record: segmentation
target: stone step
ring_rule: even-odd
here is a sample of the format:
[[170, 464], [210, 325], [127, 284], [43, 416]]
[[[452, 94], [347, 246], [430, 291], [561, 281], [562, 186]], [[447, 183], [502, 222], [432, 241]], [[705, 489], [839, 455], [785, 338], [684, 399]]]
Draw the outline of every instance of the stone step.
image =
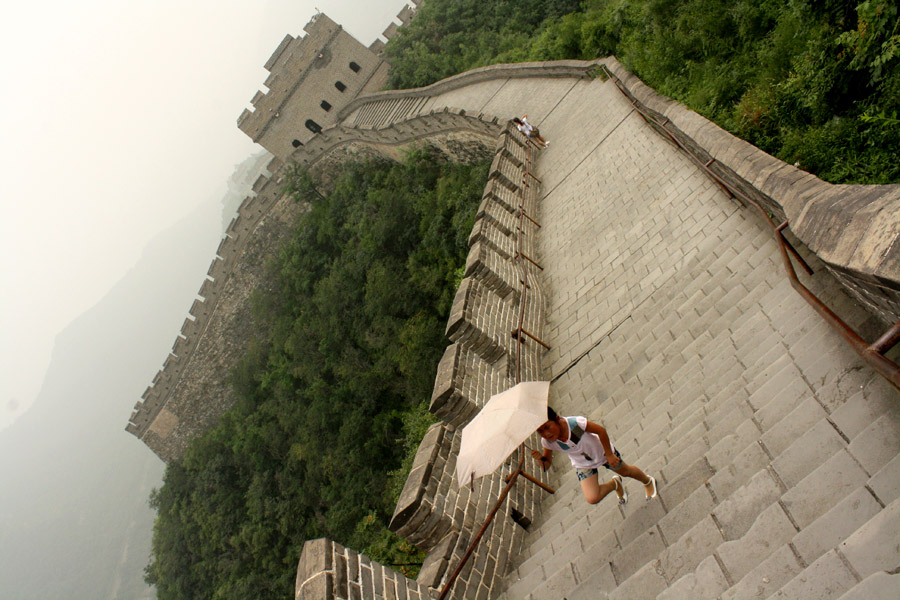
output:
[[[686, 503], [662, 517], [657, 525], [660, 531], [670, 531], [665, 538], [669, 546], [659, 557], [659, 567], [669, 583], [676, 581], [692, 570], [715, 551], [733, 578], [736, 572], [742, 577], [766, 558], [765, 548], [769, 548], [765, 539], [771, 529], [794, 534], [796, 522], [804, 526], [840, 500], [865, 478], [865, 474], [855, 463], [847, 452], [842, 450], [785, 494], [774, 468], [760, 470], [743, 485], [736, 488], [730, 496], [707, 512], [716, 500], [705, 487], [694, 490], [693, 498], [701, 508], [691, 511]], [[807, 433], [787, 448], [786, 452], [795, 446], [807, 447], [811, 442], [830, 439], [828, 431], [821, 428]], [[847, 484], [828, 487], [829, 478], [837, 471]], [[746, 446], [757, 458], [756, 464], [765, 460], [751, 440]], [[746, 449], [735, 455], [735, 462], [743, 463], [748, 453]], [[791, 465], [792, 473], [795, 477], [804, 472], [803, 467]], [[802, 465], [804, 453], [794, 450]], [[681, 586], [694, 584], [687, 582]]]
[[868, 576], [847, 592], [841, 596], [838, 600], [895, 600], [897, 597], [897, 591], [900, 586], [900, 574], [891, 574], [881, 571]]
[[[840, 590], [849, 589], [839, 571], [830, 567], [833, 556], [826, 555], [859, 524], [877, 512], [880, 506], [869, 491], [866, 474], [846, 449], [842, 449], [779, 497], [779, 490], [768, 471], [761, 471], [712, 512], [727, 539], [740, 538], [723, 543], [716, 551], [716, 557], [726, 568], [733, 579], [741, 579], [722, 598], [764, 598], [790, 580], [789, 597], [820, 597], [812, 593], [813, 588], [799, 574], [803, 567], [796, 557], [810, 565], [809, 580], [815, 570], [830, 569], [835, 579], [827, 583]], [[716, 569], [709, 569], [709, 580], [699, 582], [696, 576], [676, 585], [677, 589], [693, 589], [697, 586], [717, 586], [721, 581]], [[795, 532], [800, 531], [780, 541], [784, 544], [773, 543], [780, 540], [771, 533]], [[891, 463], [883, 467], [890, 473], [897, 468]], [[759, 515], [748, 530], [746, 525], [755, 514]], [[801, 439], [796, 443], [802, 446], [808, 441]], [[674, 544], [667, 552], [674, 552]], [[670, 524], [661, 522], [661, 528]]]

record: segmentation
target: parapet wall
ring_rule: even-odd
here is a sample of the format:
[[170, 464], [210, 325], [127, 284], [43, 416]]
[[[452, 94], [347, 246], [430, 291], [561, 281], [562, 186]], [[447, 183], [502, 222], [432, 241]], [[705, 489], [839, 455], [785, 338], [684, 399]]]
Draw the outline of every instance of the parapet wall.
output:
[[[517, 194], [525, 180], [511, 170], [525, 147], [517, 143], [515, 132], [506, 129], [497, 145], [492, 175], [470, 239], [470, 253], [448, 325], [451, 343], [440, 363], [431, 410], [443, 419], [431, 429], [423, 442], [392, 521], [392, 527], [429, 553], [417, 585], [439, 588], [488, 509], [489, 500], [496, 497], [510, 465], [468, 487], [458, 488], [453, 478], [460, 429], [490, 396], [514, 383], [511, 367], [521, 368], [522, 380], [541, 378], [539, 345], [528, 338], [522, 355], [512, 361], [510, 326], [522, 290], [509, 258], [534, 251], [513, 238], [519, 226], [515, 218]], [[706, 157], [713, 172], [758, 200], [778, 218], [788, 218], [793, 233], [825, 262], [830, 270], [881, 319], [892, 324], [900, 313], [900, 269], [897, 240], [900, 235], [900, 186], [835, 186], [786, 164], [736, 138], [681, 105], [653, 92], [611, 57], [594, 61], [564, 61], [566, 65], [502, 65], [473, 71], [420, 90], [387, 92], [349, 104], [343, 116], [374, 102], [414, 100], [494, 77], [535, 76], [545, 67], [547, 76], [580, 76], [602, 64], [619, 79], [630, 98], [657, 116], [666, 129], [696, 153]], [[201, 289], [202, 302], [196, 302], [165, 364], [137, 406], [128, 428], [165, 460], [177, 458], [191, 436], [199, 434], [228, 407], [223, 371], [210, 368], [190, 370], [191, 364], [224, 365], [240, 353], [242, 308], [252, 287], [254, 266], [278, 238], [278, 224], [290, 222], [290, 202], [279, 197], [280, 166], [272, 163], [273, 176], [259, 182], [256, 196], [247, 199], [219, 249]], [[480, 153], [502, 133], [496, 118], [449, 109], [399, 120], [385, 127], [363, 130], [347, 123], [327, 128], [290, 156], [290, 161], [323, 173], [347, 157], [371, 154], [395, 158], [409, 145], [427, 140], [458, 160]], [[454, 590], [454, 597], [490, 596], [520, 538], [522, 528], [510, 518], [500, 518], [488, 530], [483, 547], [470, 562]], [[298, 569], [298, 597], [345, 598], [339, 585], [323, 596], [319, 582], [344, 576], [331, 566], [322, 569], [331, 575], [320, 578], [301, 561], [303, 580]], [[529, 484], [517, 485], [506, 506], [533, 519], [542, 491]], [[331, 565], [338, 564], [338, 553], [348, 563], [347, 583], [367, 573], [347, 550], [330, 545]], [[542, 317], [540, 306], [525, 304], [525, 328], [540, 337]], [[526, 292], [539, 304], [544, 290], [534, 282]], [[404, 590], [423, 589], [404, 579]], [[381, 574], [397, 583], [401, 580], [382, 569]], [[536, 208], [533, 203], [525, 207], [533, 215]]]
[[[261, 242], [267, 247], [276, 241], [290, 223], [297, 208], [284, 201], [280, 210], [274, 210], [282, 197], [282, 177], [270, 175], [257, 178], [253, 186], [253, 194], [243, 201], [219, 245], [208, 271], [170, 352], [160, 370], [135, 406], [126, 430], [140, 438], [165, 462], [178, 457], [191, 439], [211, 426], [232, 402], [227, 375], [232, 365], [229, 361], [209, 360], [212, 355], [218, 355], [237, 342], [223, 338], [226, 332], [215, 328], [224, 325], [222, 313], [234, 314], [243, 312], [233, 305], [235, 299], [245, 299], [253, 288], [253, 282], [246, 279], [259, 280], [255, 273], [263, 268], [265, 256], [258, 251]], [[275, 158], [266, 168], [270, 173], [278, 172], [283, 165]], [[205, 363], [204, 377], [196, 371], [200, 363]], [[205, 358], [194, 360], [198, 354]], [[256, 244], [250, 243], [256, 235]]]
[[[512, 387], [516, 382], [542, 379], [541, 359], [545, 348], [533, 338], [540, 338], [544, 325], [544, 292], [534, 250], [538, 230], [537, 181], [526, 174], [536, 150], [527, 146], [519, 131], [507, 125], [497, 139], [495, 157], [469, 242], [470, 248], [463, 280], [457, 292], [448, 321], [447, 335], [451, 341], [439, 364], [430, 410], [442, 420], [428, 430], [420, 446], [389, 527], [428, 554], [417, 581], [406, 583], [407, 588], [434, 595], [441, 588], [470, 545], [506, 484], [505, 479], [516, 467], [519, 457], [516, 452], [493, 474], [460, 486], [455, 473], [462, 430], [492, 395]], [[534, 519], [544, 492], [526, 480], [519, 480], [452, 588], [451, 598], [496, 596], [511, 557], [516, 555], [528, 523]], [[307, 542], [298, 570], [297, 597], [326, 599], [355, 597], [343, 594], [331, 570], [321, 565], [318, 573], [311, 570], [310, 556], [319, 555], [322, 541]], [[374, 591], [371, 598], [391, 598], [390, 593]], [[536, 435], [529, 442], [533, 448], [539, 443]], [[545, 473], [535, 475], [547, 481]], [[535, 337], [525, 337], [523, 329]]]
[[433, 97], [481, 82], [500, 79], [541, 78], [579, 78], [598, 65], [598, 61], [560, 60], [562, 61], [551, 61], [493, 65], [474, 69], [444, 79], [427, 86], [404, 90], [389, 90], [372, 93], [356, 98], [340, 109], [337, 115], [337, 122], [352, 123], [354, 114], [367, 104], [382, 103], [386, 101]]
[[298, 567], [295, 587], [297, 591], [295, 596], [298, 600], [320, 598], [355, 598], [360, 599], [385, 598], [415, 600], [424, 600], [430, 597], [429, 591], [414, 581], [376, 563], [352, 550], [326, 539], [308, 541], [304, 546]]
[[[508, 333], [516, 299], [515, 272], [509, 268], [509, 257], [523, 251], [523, 245], [511, 241], [518, 179], [507, 174], [514, 163], [512, 148], [499, 146], [484, 201], [472, 232], [465, 276], [455, 300], [446, 332], [452, 341], [440, 363], [430, 410], [443, 420], [430, 428], [421, 445], [389, 527], [429, 553], [417, 582], [436, 595], [501, 489], [504, 476], [513, 470], [510, 461], [493, 475], [460, 488], [455, 480], [455, 457], [459, 448], [461, 430], [491, 395], [512, 385]], [[775, 218], [788, 220], [795, 235], [826, 262], [829, 269], [882, 320], [892, 324], [900, 313], [900, 274], [895, 247], [900, 231], [900, 186], [835, 186], [786, 164], [736, 138], [678, 104], [655, 93], [611, 58], [568, 66], [579, 74], [603, 65], [618, 79], [629, 98], [659, 120], [649, 124], [657, 130], [665, 129], [706, 162], [716, 175], [760, 202]], [[450, 597], [495, 597], [500, 590], [495, 581], [503, 575], [521, 529], [511, 517], [494, 523], [459, 578]], [[472, 83], [490, 75], [483, 72], [474, 77], [466, 73], [451, 83], [441, 82], [427, 89], [371, 95], [347, 106], [344, 122], [353, 122], [356, 112], [379, 101], [407, 102], [438, 93], [435, 88], [460, 85], [467, 76]], [[539, 508], [541, 490], [527, 484], [510, 496], [508, 509], [531, 519]], [[540, 350], [535, 343], [522, 361], [528, 378], [541, 379]], [[524, 322], [540, 331], [541, 313], [525, 306]], [[298, 587], [298, 596], [325, 599], [354, 597], [331, 593], [304, 596], [305, 589]], [[495, 75], [515, 67], [494, 68]], [[539, 298], [542, 288], [535, 284], [535, 293]]]
[[836, 185], [825, 182], [811, 174], [777, 159], [729, 133], [678, 103], [658, 94], [625, 69], [614, 57], [599, 60], [619, 79], [630, 98], [648, 110], [658, 121], [649, 124], [659, 131], [664, 123], [666, 130], [705, 162], [716, 175], [763, 205], [779, 221], [787, 220], [791, 231], [824, 262], [831, 273], [865, 306], [885, 323], [894, 324], [900, 315], [900, 244], [896, 243], [900, 234], [900, 185]]

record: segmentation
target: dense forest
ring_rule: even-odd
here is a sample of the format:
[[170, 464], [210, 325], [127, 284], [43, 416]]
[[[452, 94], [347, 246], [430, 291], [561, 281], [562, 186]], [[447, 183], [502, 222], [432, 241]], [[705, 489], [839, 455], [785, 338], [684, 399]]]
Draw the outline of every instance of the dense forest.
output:
[[346, 164], [331, 194], [320, 195], [306, 174], [295, 172], [290, 188], [297, 200], [310, 205], [271, 264], [272, 290], [252, 297], [257, 332], [232, 379], [238, 402], [211, 432], [192, 444], [181, 461], [168, 465], [162, 486], [150, 499], [158, 514], [147, 581], [156, 585], [160, 599], [203, 599], [290, 598], [297, 560], [305, 540], [326, 536], [362, 551], [387, 565], [416, 562], [416, 551], [386, 529], [419, 441], [432, 421], [427, 410], [438, 360], [447, 344], [442, 334], [467, 253], [467, 241], [486, 180], [488, 164], [454, 165], [421, 151], [410, 154], [402, 165], [386, 162]]
[[[299, 553], [306, 539], [326, 536], [403, 570], [422, 557], [385, 529], [419, 441], [432, 420], [427, 411], [437, 363], [445, 344], [443, 329], [465, 258], [467, 238], [486, 178], [487, 165], [453, 165], [419, 151], [402, 163], [348, 163], [332, 192], [322, 196], [306, 173], [295, 172], [288, 188], [297, 200], [309, 206], [271, 264], [270, 285], [252, 297], [257, 333], [231, 379], [238, 402], [214, 430], [192, 444], [181, 461], [169, 464], [162, 488], [153, 492], [151, 503], [158, 512], [151, 561], [145, 573], [161, 599], [289, 598]], [[870, 0], [857, 4], [827, 0], [427, 0], [413, 23], [387, 45], [393, 88], [419, 87], [474, 67], [503, 62], [599, 57], [613, 54], [652, 87], [680, 101], [769, 152], [833, 182], [900, 183], [900, 36], [897, 3]]]
[[423, 5], [414, 21], [386, 46], [391, 62], [391, 86], [397, 88], [420, 87], [467, 69], [496, 63], [565, 59], [592, 59], [612, 54], [656, 91], [680, 101], [735, 134], [783, 160], [834, 183], [900, 183], [900, 17], [896, 1], [868, 0], [859, 3], [837, 0], [599, 0], [544, 2], [536, 0], [430, 0]]

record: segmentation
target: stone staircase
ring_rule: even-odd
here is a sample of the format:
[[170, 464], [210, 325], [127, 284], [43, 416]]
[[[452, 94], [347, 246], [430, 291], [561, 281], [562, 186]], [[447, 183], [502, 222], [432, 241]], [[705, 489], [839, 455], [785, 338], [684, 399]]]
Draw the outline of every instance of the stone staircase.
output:
[[[629, 86], [629, 99], [604, 78], [490, 81], [479, 79], [466, 87], [435, 88], [418, 108], [406, 98], [376, 99], [356, 108], [343, 124], [361, 135], [377, 135], [388, 121], [460, 106], [451, 116], [528, 114], [554, 142], [535, 167], [541, 191], [528, 211], [542, 224], [535, 246], [522, 251], [542, 265], [541, 314], [525, 314], [552, 349], [526, 357], [526, 374], [551, 379], [551, 404], [563, 415], [583, 414], [605, 426], [625, 459], [658, 478], [659, 498], [644, 503], [640, 484], [627, 479], [631, 501], [623, 508], [610, 499], [588, 506], [566, 458], [558, 455], [551, 471], [540, 475], [558, 490], [552, 497], [529, 485], [515, 492], [525, 496], [510, 503], [532, 521], [528, 533], [508, 517], [495, 523], [452, 591], [452, 598], [501, 598], [508, 600], [687, 598], [896, 598], [900, 557], [900, 408], [897, 391], [866, 366], [789, 285], [773, 233], [752, 211], [729, 197], [634, 110], [638, 101], [651, 106], [709, 153], [699, 164], [727, 165], [742, 188], [795, 209], [812, 196], [811, 210], [792, 216], [788, 237], [817, 273], [803, 282], [865, 339], [874, 340], [886, 326], [858, 304], [791, 232], [801, 230], [830, 256], [830, 271], [845, 277], [846, 264], [834, 261], [834, 250], [856, 249], [874, 261], [893, 245], [856, 240], [853, 226], [835, 241], [822, 234], [834, 221], [803, 220], [825, 202], [840, 207], [844, 194], [900, 193], [900, 189], [831, 186], [761, 153], [648, 90], [607, 60]], [[509, 315], [515, 280], [506, 261], [517, 252], [512, 242], [520, 147], [500, 144], [472, 234], [466, 272], [448, 328], [453, 345], [441, 361], [432, 410], [448, 422], [440, 440], [448, 440], [502, 382], [490, 370], [510, 377], [500, 340], [508, 339]], [[409, 485], [411, 496], [409, 530], [427, 519], [430, 553], [417, 584], [436, 594], [496, 492], [499, 474], [460, 492], [461, 501], [427, 481], [435, 469], [451, 470], [456, 450], [436, 444], [419, 450], [442, 458], [421, 461], [422, 480]], [[853, 276], [876, 287], [886, 281], [863, 268]], [[450, 521], [465, 523], [459, 535]]]
[[419, 114], [430, 98], [426, 95], [394, 99], [385, 99], [363, 105], [357, 113], [345, 124], [366, 129], [377, 129], [415, 116]]
[[[658, 478], [660, 499], [645, 503], [640, 485], [628, 479], [631, 498], [623, 510], [610, 498], [595, 507], [587, 504], [564, 455], [554, 461], [557, 495], [543, 503], [542, 516], [525, 541], [526, 549], [507, 579], [506, 599], [774, 598], [896, 598], [898, 593], [893, 573], [900, 567], [900, 407], [895, 390], [859, 363], [815, 313], [807, 308], [772, 263], [766, 268], [736, 268], [747, 261], [762, 263], [777, 255], [777, 246], [767, 231], [742, 235], [750, 250], [713, 257], [683, 290], [659, 289], [602, 347], [601, 368], [620, 383], [587, 416], [605, 425], [624, 458]], [[818, 292], [863, 322], [867, 317], [826, 278]], [[617, 365], [608, 356], [649, 357]], [[729, 264], [734, 270], [729, 278], [717, 279]]]
[[[545, 501], [506, 580], [505, 599], [790, 598], [895, 597], [893, 573], [900, 567], [900, 410], [896, 391], [863, 364], [789, 286], [772, 232], [747, 209], [733, 208], [722, 217], [720, 204], [704, 218], [711, 196], [703, 189], [696, 214], [649, 227], [668, 234], [653, 236], [641, 247], [622, 246], [630, 237], [611, 233], [647, 219], [633, 215], [638, 202], [604, 210], [610, 229], [600, 232], [601, 256], [610, 256], [629, 281], [606, 282], [607, 295], [622, 304], [630, 296], [635, 306], [586, 354], [564, 366], [562, 353], [550, 353], [546, 371], [554, 377], [553, 402], [563, 414], [583, 414], [605, 425], [625, 458], [658, 478], [660, 499], [645, 503], [640, 485], [630, 481], [631, 501], [623, 510], [610, 499], [596, 506], [587, 505], [565, 457], [557, 457], [552, 475], [559, 492]], [[880, 326], [828, 276], [814, 255], [800, 248], [818, 274], [809, 286], [857, 330], [875, 334]], [[429, 100], [405, 98], [368, 103], [354, 117], [355, 128], [378, 128], [394, 119], [415, 115]], [[492, 182], [496, 203], [504, 204], [503, 172], [520, 159], [509, 154], [496, 157]], [[510, 251], [480, 234], [477, 224], [472, 236], [502, 256]], [[644, 262], [673, 277], [647, 285], [656, 275], [639, 269]], [[503, 231], [502, 222], [487, 214], [481, 223]], [[558, 320], [565, 320], [566, 300], [557, 297]], [[565, 290], [554, 280], [554, 293], [561, 297]], [[586, 397], [592, 388], [599, 388], [598, 399]]]

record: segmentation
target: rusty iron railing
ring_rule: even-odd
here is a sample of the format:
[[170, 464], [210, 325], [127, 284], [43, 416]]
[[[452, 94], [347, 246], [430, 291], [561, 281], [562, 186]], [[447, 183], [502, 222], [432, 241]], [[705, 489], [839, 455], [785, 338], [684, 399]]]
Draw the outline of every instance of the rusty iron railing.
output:
[[788, 278], [792, 286], [800, 295], [850, 346], [861, 358], [867, 364], [900, 391], [900, 366], [884, 355], [900, 342], [900, 319], [895, 323], [877, 340], [870, 344], [866, 341], [810, 290], [799, 281], [790, 256], [799, 262], [809, 276], [814, 272], [802, 257], [784, 236], [783, 230], [788, 227], [788, 220], [776, 225], [767, 209], [759, 202], [725, 180], [709, 167], [717, 160], [711, 157], [706, 163], [679, 140], [667, 127], [670, 122], [667, 118], [661, 122], [648, 112], [630, 93], [621, 81], [606, 65], [602, 65], [603, 70], [642, 118], [656, 130], [661, 131], [693, 162], [730, 196], [756, 209], [761, 214], [771, 227], [779, 245]]
[[[516, 371], [515, 380], [516, 384], [521, 383], [522, 348], [526, 336], [549, 350], [551, 347], [524, 328], [526, 304], [530, 287], [526, 262], [543, 271], [541, 266], [522, 252], [523, 238], [525, 234], [524, 225], [525, 218], [540, 229], [540, 224], [527, 214], [524, 198], [530, 189], [528, 177], [540, 182], [531, 172], [533, 161], [533, 141], [522, 135], [526, 143], [526, 158], [525, 167], [520, 184], [520, 195], [517, 213], [518, 220], [516, 239], [516, 252], [514, 258], [520, 268], [521, 284], [517, 327], [511, 332], [512, 338], [516, 340]], [[445, 600], [456, 580], [490, 526], [500, 508], [520, 476], [552, 494], [556, 491], [524, 470], [525, 448], [524, 442], [518, 449], [520, 454], [517, 467], [505, 479], [506, 484], [497, 501], [442, 588], [437, 600]]]

